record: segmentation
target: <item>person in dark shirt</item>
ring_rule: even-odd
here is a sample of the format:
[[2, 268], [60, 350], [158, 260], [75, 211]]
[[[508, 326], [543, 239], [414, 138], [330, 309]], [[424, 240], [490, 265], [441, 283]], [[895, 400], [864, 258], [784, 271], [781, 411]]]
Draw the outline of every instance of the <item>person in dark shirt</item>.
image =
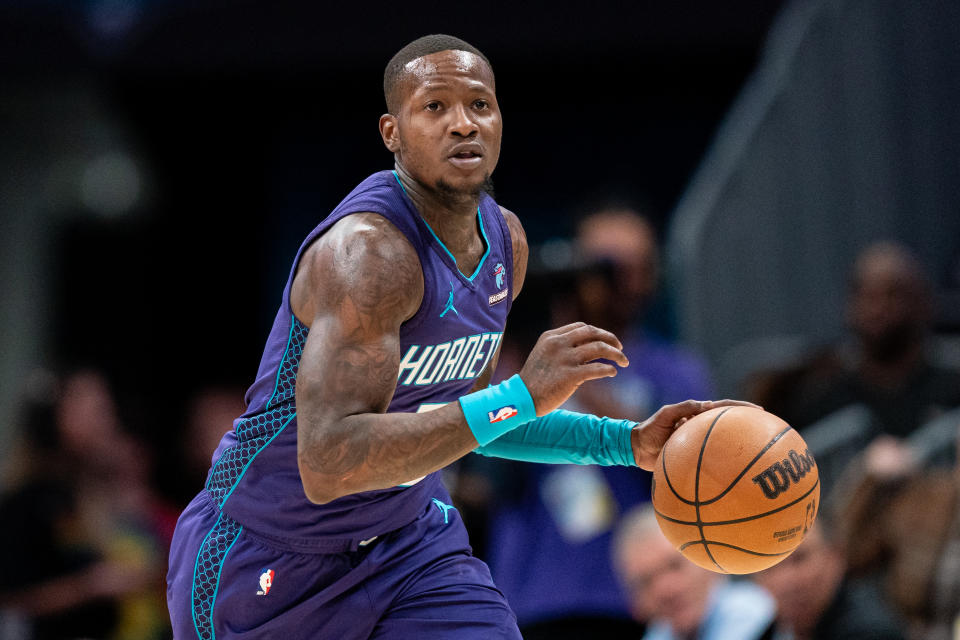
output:
[[861, 403], [871, 411], [871, 435], [884, 434], [902, 438], [949, 408], [960, 406], [960, 371], [942, 366], [931, 357], [929, 340], [933, 315], [932, 286], [918, 259], [904, 246], [888, 242], [878, 242], [867, 247], [859, 254], [853, 269], [846, 313], [851, 339], [814, 354], [796, 371], [784, 374], [779, 397], [755, 398], [761, 404], [800, 429], [846, 406]]

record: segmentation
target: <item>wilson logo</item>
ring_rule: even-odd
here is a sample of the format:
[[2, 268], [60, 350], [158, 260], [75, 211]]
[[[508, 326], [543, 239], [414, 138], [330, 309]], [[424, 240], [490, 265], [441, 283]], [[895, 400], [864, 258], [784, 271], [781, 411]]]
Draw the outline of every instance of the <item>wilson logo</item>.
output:
[[774, 499], [786, 491], [792, 483], [795, 483], [807, 475], [810, 470], [817, 467], [813, 457], [807, 449], [802, 455], [792, 449], [787, 457], [775, 463], [753, 478], [751, 480], [761, 488], [766, 498]]
[[508, 405], [494, 411], [488, 412], [488, 417], [490, 424], [500, 422], [508, 419], [518, 414], [518, 410], [512, 405]]

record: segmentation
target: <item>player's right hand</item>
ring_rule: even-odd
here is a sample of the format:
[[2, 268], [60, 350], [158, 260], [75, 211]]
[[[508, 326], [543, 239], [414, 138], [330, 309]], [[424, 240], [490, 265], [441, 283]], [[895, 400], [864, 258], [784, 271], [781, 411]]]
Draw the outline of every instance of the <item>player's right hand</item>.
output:
[[[630, 363], [622, 351], [623, 346], [613, 333], [581, 322], [578, 322], [544, 332], [533, 348], [519, 374], [533, 399], [537, 415], [542, 416], [559, 407], [587, 380], [615, 376], [618, 370], [610, 361], [624, 367]], [[597, 361], [602, 359], [610, 362]]]

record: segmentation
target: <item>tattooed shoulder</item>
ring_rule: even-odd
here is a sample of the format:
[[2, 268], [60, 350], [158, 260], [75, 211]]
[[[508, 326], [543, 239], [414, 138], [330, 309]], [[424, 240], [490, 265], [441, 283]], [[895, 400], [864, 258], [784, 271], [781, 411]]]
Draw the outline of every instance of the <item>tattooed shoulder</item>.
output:
[[297, 316], [307, 325], [320, 313], [348, 312], [376, 319], [405, 321], [417, 312], [423, 296], [423, 279], [421, 266], [416, 251], [404, 235], [389, 221], [376, 213], [361, 213], [348, 216], [337, 222], [306, 251], [299, 266], [291, 294], [291, 303]]

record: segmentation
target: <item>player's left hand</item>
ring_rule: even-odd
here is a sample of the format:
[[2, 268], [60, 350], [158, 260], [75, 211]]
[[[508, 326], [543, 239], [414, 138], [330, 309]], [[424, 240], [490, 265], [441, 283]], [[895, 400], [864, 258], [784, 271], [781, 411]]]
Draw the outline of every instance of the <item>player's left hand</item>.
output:
[[635, 426], [631, 434], [631, 443], [636, 463], [639, 467], [649, 471], [653, 469], [658, 455], [672, 433], [689, 419], [710, 409], [728, 406], [742, 406], [760, 408], [756, 405], [745, 401], [732, 400], [704, 401], [688, 400], [681, 403], [666, 405], [662, 407], [648, 419]]

